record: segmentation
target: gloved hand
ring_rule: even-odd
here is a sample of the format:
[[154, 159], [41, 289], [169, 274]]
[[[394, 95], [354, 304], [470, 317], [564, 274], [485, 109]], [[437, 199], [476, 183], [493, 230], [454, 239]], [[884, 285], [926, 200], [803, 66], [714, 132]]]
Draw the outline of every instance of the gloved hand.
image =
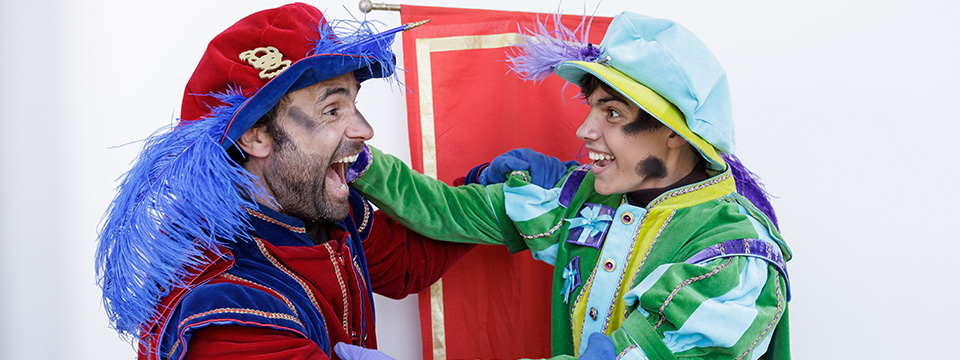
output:
[[575, 161], [562, 162], [557, 158], [545, 155], [528, 148], [520, 149], [514, 149], [496, 157], [489, 165], [480, 171], [478, 179], [481, 184], [486, 185], [504, 182], [509, 174], [514, 171], [528, 171], [531, 177], [531, 183], [546, 189], [553, 188], [566, 173], [568, 168], [580, 165]]
[[341, 342], [334, 345], [334, 350], [339, 357], [344, 360], [394, 360], [394, 359], [375, 349], [369, 349]]
[[582, 360], [605, 360], [609, 359], [611, 360], [616, 358], [616, 351], [612, 340], [607, 336], [599, 332], [597, 333], [592, 333], [588, 339], [588, 345], [579, 359]]

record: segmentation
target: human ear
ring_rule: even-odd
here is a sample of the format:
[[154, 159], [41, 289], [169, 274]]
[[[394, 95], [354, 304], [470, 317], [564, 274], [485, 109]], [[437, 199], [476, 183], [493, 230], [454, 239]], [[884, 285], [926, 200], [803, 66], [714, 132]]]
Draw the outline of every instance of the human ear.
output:
[[678, 148], [688, 143], [687, 140], [674, 131], [670, 130], [670, 133], [666, 139], [668, 148]]
[[237, 146], [249, 156], [253, 157], [262, 158], [269, 156], [273, 149], [272, 138], [266, 131], [266, 126], [254, 126], [243, 134], [236, 142]]

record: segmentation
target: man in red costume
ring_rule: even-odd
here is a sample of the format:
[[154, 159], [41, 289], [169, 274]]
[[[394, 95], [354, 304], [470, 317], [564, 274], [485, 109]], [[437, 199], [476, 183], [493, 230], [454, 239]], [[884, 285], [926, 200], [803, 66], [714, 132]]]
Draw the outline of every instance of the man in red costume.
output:
[[347, 170], [374, 132], [354, 105], [361, 81], [394, 75], [393, 31], [375, 34], [367, 23], [348, 24], [354, 33], [339, 33], [314, 6], [296, 3], [251, 14], [213, 38], [186, 87], [179, 124], [148, 138], [138, 159], [123, 179], [101, 231], [97, 259], [98, 276], [109, 318], [119, 333], [139, 338], [139, 359], [230, 358], [336, 359], [333, 348], [339, 342], [366, 348], [376, 348], [372, 292], [398, 299], [428, 286], [472, 246], [432, 241], [410, 231], [376, 210], [347, 184], [358, 175]]

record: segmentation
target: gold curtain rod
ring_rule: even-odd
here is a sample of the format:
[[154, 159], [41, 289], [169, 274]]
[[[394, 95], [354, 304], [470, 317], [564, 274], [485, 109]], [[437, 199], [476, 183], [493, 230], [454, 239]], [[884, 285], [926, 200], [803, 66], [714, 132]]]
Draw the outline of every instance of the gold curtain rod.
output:
[[374, 10], [378, 10], [395, 11], [399, 12], [401, 8], [399, 4], [374, 3], [369, 0], [360, 0], [359, 3], [359, 8], [362, 12], [367, 13]]

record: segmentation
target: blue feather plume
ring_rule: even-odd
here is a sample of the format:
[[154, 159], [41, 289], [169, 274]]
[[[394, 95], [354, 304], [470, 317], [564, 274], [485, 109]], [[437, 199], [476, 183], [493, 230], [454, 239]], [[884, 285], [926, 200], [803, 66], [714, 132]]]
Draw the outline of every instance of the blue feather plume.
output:
[[212, 118], [178, 124], [167, 129], [162, 129], [145, 140], [144, 148], [130, 171], [125, 174], [118, 189], [118, 194], [107, 211], [100, 236], [96, 257], [98, 282], [102, 289], [104, 306], [115, 329], [123, 335], [138, 335], [139, 328], [157, 318], [157, 305], [170, 289], [183, 286], [183, 279], [196, 273], [207, 261], [204, 251], [221, 256], [220, 241], [248, 240], [249, 223], [243, 207], [258, 208], [253, 198], [269, 198], [258, 185], [257, 179], [233, 161], [217, 141], [222, 135], [230, 116], [245, 99], [239, 92], [215, 95], [227, 104], [215, 109]]
[[[602, 51], [601, 47], [588, 42], [592, 16], [584, 16], [578, 26], [572, 30], [563, 25], [559, 14], [554, 14], [548, 17], [547, 21], [541, 22], [538, 15], [534, 30], [524, 28], [520, 31], [523, 44], [516, 44], [516, 50], [507, 53], [507, 60], [511, 70], [524, 80], [539, 82], [550, 76], [555, 68], [566, 61], [582, 61], [593, 62], [597, 60]], [[551, 31], [548, 23], [551, 18], [553, 23]]]
[[[255, 177], [233, 161], [218, 141], [223, 135], [234, 114], [247, 99], [239, 88], [229, 88], [225, 93], [209, 94], [225, 104], [212, 109], [208, 117], [195, 121], [186, 121], [160, 130], [144, 140], [144, 146], [132, 169], [125, 174], [118, 188], [118, 193], [108, 209], [100, 232], [96, 260], [98, 283], [102, 290], [104, 307], [112, 325], [123, 336], [139, 337], [145, 326], [158, 319], [158, 303], [171, 289], [186, 286], [184, 281], [210, 263], [208, 256], [222, 256], [222, 241], [250, 241], [250, 225], [244, 208], [258, 208], [255, 198], [277, 206], [271, 197], [263, 191]], [[394, 56], [390, 49], [396, 32], [408, 30], [411, 26], [403, 26], [378, 34], [368, 21], [336, 21], [334, 26], [321, 24], [315, 46], [308, 55], [349, 54], [367, 59], [369, 66], [378, 61], [383, 74], [392, 73], [396, 77]]]
[[361, 20], [355, 18], [332, 20], [328, 23], [321, 23], [317, 29], [321, 37], [315, 40], [315, 47], [306, 55], [337, 54], [349, 54], [358, 56], [367, 60], [368, 66], [375, 62], [379, 63], [382, 73], [394, 74], [390, 77], [400, 83], [399, 77], [396, 71], [395, 55], [392, 51], [392, 45], [395, 39], [395, 33], [412, 29], [406, 24], [383, 32], [378, 32], [375, 25], [383, 23], [376, 21]]

